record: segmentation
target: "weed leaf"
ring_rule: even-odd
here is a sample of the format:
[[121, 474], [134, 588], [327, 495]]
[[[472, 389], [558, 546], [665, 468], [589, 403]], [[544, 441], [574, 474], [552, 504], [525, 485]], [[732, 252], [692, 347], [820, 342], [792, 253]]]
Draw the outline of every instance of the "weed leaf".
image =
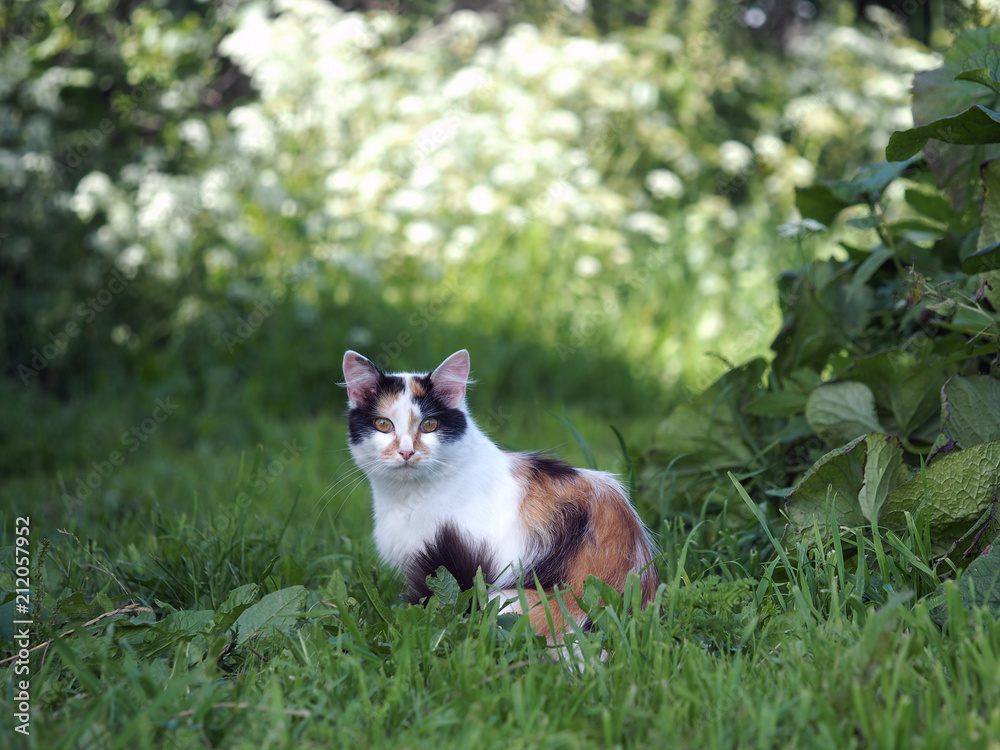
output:
[[292, 586], [271, 593], [243, 612], [236, 621], [239, 645], [246, 643], [249, 639], [265, 630], [272, 629], [287, 633], [295, 623], [295, 615], [303, 609], [308, 591], [304, 586]]

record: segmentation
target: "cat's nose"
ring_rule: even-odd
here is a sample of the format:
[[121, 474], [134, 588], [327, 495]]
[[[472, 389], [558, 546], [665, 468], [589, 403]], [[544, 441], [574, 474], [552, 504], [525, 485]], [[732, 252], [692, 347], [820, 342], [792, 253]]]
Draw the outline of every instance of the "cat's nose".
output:
[[401, 455], [404, 461], [408, 461], [414, 454], [414, 450], [403, 449], [399, 449], [398, 453]]

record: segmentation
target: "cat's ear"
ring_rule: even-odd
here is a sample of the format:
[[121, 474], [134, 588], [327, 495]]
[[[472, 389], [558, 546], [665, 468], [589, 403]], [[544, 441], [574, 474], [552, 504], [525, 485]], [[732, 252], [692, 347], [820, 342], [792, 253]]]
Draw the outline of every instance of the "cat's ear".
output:
[[430, 377], [434, 387], [434, 391], [446, 406], [456, 409], [462, 402], [466, 392], [466, 387], [469, 382], [470, 364], [469, 352], [464, 349], [451, 355], [431, 373]]
[[350, 402], [355, 405], [361, 404], [377, 395], [378, 385], [383, 373], [371, 361], [356, 352], [348, 350], [345, 354], [343, 362], [343, 372]]

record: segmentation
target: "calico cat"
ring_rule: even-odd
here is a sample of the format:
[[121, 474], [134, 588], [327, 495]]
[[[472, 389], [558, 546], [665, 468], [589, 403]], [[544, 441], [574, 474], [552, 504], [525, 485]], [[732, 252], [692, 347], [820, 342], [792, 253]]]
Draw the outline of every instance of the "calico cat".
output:
[[[592, 574], [621, 591], [630, 572], [639, 575], [643, 605], [653, 598], [658, 582], [649, 536], [619, 483], [608, 473], [575, 468], [539, 453], [505, 453], [476, 426], [464, 402], [471, 367], [467, 350], [454, 353], [430, 374], [388, 374], [353, 350], [345, 353], [343, 367], [349, 402], [349, 446], [356, 463], [367, 474], [373, 490], [375, 543], [384, 560], [403, 571], [411, 587], [407, 599], [414, 603], [431, 594], [425, 579], [443, 565], [464, 589], [472, 587], [478, 567], [491, 588], [491, 595], [508, 601], [506, 610], [522, 614], [516, 584], [523, 581], [532, 626], [551, 640], [558, 640], [568, 625], [556, 601], [549, 603], [555, 633], [540, 602], [558, 585], [580, 595], [585, 579]], [[572, 594], [561, 596], [571, 617], [585, 630], [591, 624]]]

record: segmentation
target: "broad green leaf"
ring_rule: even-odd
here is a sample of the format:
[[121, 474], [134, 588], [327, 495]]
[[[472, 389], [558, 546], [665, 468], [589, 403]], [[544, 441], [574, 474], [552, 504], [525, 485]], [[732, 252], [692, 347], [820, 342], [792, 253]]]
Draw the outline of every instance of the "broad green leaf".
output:
[[306, 579], [305, 572], [301, 565], [295, 560], [294, 556], [289, 554], [284, 557], [279, 569], [280, 575], [283, 581], [291, 585], [299, 585], [304, 583]]
[[[955, 79], [968, 67], [975, 68], [986, 67], [975, 58], [985, 48], [1000, 41], [1000, 28], [994, 27], [964, 32], [958, 35], [944, 55], [944, 64], [939, 68], [918, 73], [914, 76], [912, 109], [914, 123], [917, 127], [926, 126], [938, 119], [953, 116], [967, 109], [973, 104], [1000, 112], [1000, 97], [996, 92], [977, 83]], [[982, 162], [1000, 156], [1000, 146], [995, 144], [977, 145], [955, 145], [936, 140], [924, 149], [924, 156], [939, 185], [946, 190], [952, 207], [961, 213], [972, 204], [979, 188], [979, 167]]]
[[946, 587], [957, 585], [961, 602], [966, 609], [985, 607], [995, 615], [1000, 614], [1000, 543], [995, 541], [984, 554], [973, 561], [956, 582], [946, 581], [940, 585], [934, 597], [939, 603], [931, 610], [931, 617], [942, 626], [947, 620]]
[[801, 536], [817, 524], [824, 535], [830, 533], [829, 520], [831, 512], [836, 525], [862, 526], [864, 518], [857, 500], [857, 495], [864, 483], [864, 464], [868, 448], [865, 438], [859, 438], [845, 446], [830, 452], [818, 460], [789, 496], [785, 505], [785, 514], [789, 521], [784, 535]]
[[273, 629], [288, 633], [295, 621], [295, 615], [303, 609], [308, 591], [302, 586], [292, 586], [269, 594], [241, 614], [235, 623], [238, 630], [238, 644], [242, 645], [252, 637], [267, 629]]
[[361, 584], [370, 603], [379, 615], [382, 620], [387, 624], [392, 633], [398, 634], [394, 624], [394, 619], [389, 610], [382, 601], [377, 590], [367, 575], [362, 575], [357, 578]]
[[830, 527], [831, 515], [834, 526], [861, 527], [877, 522], [884, 502], [898, 486], [906, 480], [907, 472], [902, 460], [902, 451], [897, 440], [884, 434], [874, 434], [858, 438], [847, 445], [829, 453], [818, 461], [789, 496], [785, 506], [785, 513], [789, 521], [785, 533], [792, 538], [801, 537], [816, 525], [825, 536], [834, 530]]
[[960, 448], [967, 448], [982, 443], [1000, 441], [1000, 381], [987, 376], [967, 377], [957, 376], [950, 379], [942, 390], [942, 429], [946, 436], [955, 441]]
[[830, 445], [841, 445], [861, 435], [869, 433], [881, 433], [886, 431], [879, 423], [875, 407], [875, 398], [870, 388], [862, 383], [846, 381], [823, 385], [815, 389], [809, 397], [805, 409], [805, 416], [810, 425], [819, 437]]
[[853, 298], [878, 270], [885, 263], [895, 255], [891, 249], [880, 245], [873, 249], [858, 267], [848, 289], [847, 297], [848, 301]]
[[858, 494], [858, 501], [863, 515], [871, 523], [877, 523], [883, 507], [890, 493], [907, 480], [909, 472], [903, 460], [903, 454], [898, 439], [881, 436], [871, 436], [867, 441], [868, 452], [864, 467], [864, 483]]
[[958, 565], [967, 562], [969, 558], [984, 554], [992, 543], [1000, 538], [1000, 515], [997, 510], [1000, 505], [1000, 498], [996, 493], [993, 500], [977, 521], [969, 527], [962, 537], [954, 542], [947, 555]]
[[984, 193], [979, 216], [980, 220], [980, 231], [977, 239], [976, 252], [969, 254], [963, 261], [963, 270], [969, 274], [1000, 269], [1000, 160], [992, 160], [983, 164], [980, 171]]
[[599, 612], [605, 608], [618, 609], [622, 607], [623, 600], [622, 593], [594, 575], [589, 575], [585, 581], [581, 598], [583, 604], [591, 611]]
[[[746, 406], [759, 394], [767, 363], [763, 358], [757, 358], [726, 373], [706, 390], [679, 404], [659, 426], [642, 475], [642, 482], [652, 482], [661, 489], [667, 481], [672, 501], [678, 508], [700, 505], [719, 487], [718, 478], [730, 469], [736, 470], [752, 465], [763, 447], [764, 439], [760, 434], [757, 418], [745, 413]], [[668, 475], [661, 470], [664, 466], [672, 467]]]
[[[871, 204], [877, 202], [888, 185], [906, 172], [916, 159], [906, 159], [892, 162], [867, 165], [860, 168], [851, 180], [827, 180], [817, 185], [796, 189], [796, 206], [804, 218], [818, 221], [829, 226], [840, 211], [850, 206], [860, 204]], [[869, 229], [877, 225], [879, 219], [869, 216], [853, 219], [849, 223], [857, 228]]]
[[427, 576], [426, 581], [428, 587], [441, 602], [451, 605], [456, 603], [461, 592], [461, 588], [455, 577], [443, 565], [437, 569], [435, 574]]
[[928, 421], [938, 416], [940, 405], [940, 390], [951, 371], [945, 366], [934, 362], [934, 344], [926, 339], [917, 339], [911, 343], [907, 349], [895, 349], [856, 359], [844, 374], [845, 378], [865, 383], [871, 388], [878, 406], [890, 412], [896, 421], [895, 430], [902, 438], [907, 438]]
[[752, 399], [766, 368], [766, 362], [760, 357], [725, 374], [705, 391], [678, 405], [661, 424], [656, 434], [654, 451], [668, 462], [680, 456], [689, 457], [680, 463], [721, 468], [745, 466], [753, 456], [753, 447], [747, 444], [742, 426], [744, 405]]
[[989, 71], [985, 68], [979, 68], [965, 71], [957, 76], [956, 79], [978, 83], [988, 87], [996, 93], [1000, 94], [1000, 82], [993, 78]]
[[885, 502], [882, 514], [882, 524], [894, 530], [906, 530], [905, 513], [919, 513], [930, 524], [932, 541], [936, 554], [946, 553], [954, 541], [962, 537], [968, 529], [982, 514], [992, 500], [1000, 482], [1000, 442], [988, 442], [947, 454], [925, 467], [892, 493]]
[[78, 591], [66, 597], [60, 598], [57, 604], [57, 609], [71, 618], [84, 619], [88, 620], [100, 613], [99, 608], [95, 607], [93, 602], [88, 603], [83, 593]]
[[980, 174], [983, 182], [984, 190], [983, 202], [980, 212], [980, 231], [977, 243], [977, 251], [1000, 243], [1000, 161], [992, 160], [981, 165]]
[[888, 227], [894, 238], [913, 238], [918, 241], [934, 240], [941, 237], [947, 230], [947, 226], [943, 223], [926, 219], [917, 219], [909, 218], [892, 222]]
[[983, 248], [971, 254], [964, 259], [962, 263], [962, 270], [968, 274], [973, 274], [994, 271], [1000, 269], [1000, 242]]
[[746, 406], [745, 413], [756, 416], [773, 417], [789, 417], [802, 413], [805, 408], [808, 398], [807, 394], [797, 391], [777, 391], [760, 395]]
[[849, 285], [854, 265], [832, 261], [814, 263], [804, 272], [783, 275], [779, 280], [779, 296], [785, 317], [782, 328], [772, 345], [776, 355], [772, 364], [775, 374], [782, 379], [789, 373], [804, 368], [820, 372], [826, 367], [829, 357], [849, 346], [852, 339], [866, 325], [872, 305], [874, 292], [868, 284], [850, 296]]
[[797, 209], [805, 220], [812, 220], [828, 226], [833, 222], [838, 213], [852, 204], [837, 197], [827, 185], [822, 184], [795, 188], [795, 200]]
[[974, 105], [959, 114], [934, 120], [927, 125], [893, 133], [886, 149], [886, 158], [891, 161], [898, 161], [910, 158], [924, 147], [930, 137], [946, 143], [964, 145], [979, 145], [1000, 143], [1000, 113], [979, 105]]
[[967, 58], [962, 63], [964, 70], [956, 76], [956, 80], [971, 81], [985, 86], [996, 94], [1000, 94], [1000, 44], [989, 44]]
[[260, 588], [255, 584], [245, 584], [231, 591], [224, 602], [219, 607], [213, 619], [212, 626], [213, 630], [220, 633], [228, 631], [244, 611], [250, 607], [256, 599]]
[[187, 635], [192, 636], [198, 633], [206, 623], [210, 622], [215, 613], [211, 610], [182, 610], [168, 615], [156, 624], [155, 628], [156, 634], [176, 634], [182, 636]]
[[957, 221], [960, 215], [953, 210], [947, 201], [937, 193], [932, 194], [911, 188], [906, 190], [904, 194], [906, 202], [924, 217], [949, 225]]
[[199, 610], [195, 611], [180, 611], [171, 613], [144, 632], [141, 649], [145, 655], [152, 657], [169, 652], [175, 649], [178, 644], [191, 641], [200, 636], [203, 630], [210, 625], [215, 614], [214, 610]]
[[825, 183], [838, 198], [851, 204], [866, 203], [873, 203], [879, 200], [885, 189], [894, 181], [901, 176], [911, 167], [915, 159], [903, 159], [861, 166], [851, 181], [829, 181]]
[[326, 585], [325, 590], [329, 597], [340, 602], [346, 601], [348, 597], [348, 592], [347, 585], [344, 579], [343, 575], [339, 569], [335, 569], [331, 575], [330, 579]]
[[869, 230], [877, 228], [881, 225], [881, 219], [877, 214], [870, 214], [854, 218], [848, 219], [846, 223], [851, 228], [862, 230]]

